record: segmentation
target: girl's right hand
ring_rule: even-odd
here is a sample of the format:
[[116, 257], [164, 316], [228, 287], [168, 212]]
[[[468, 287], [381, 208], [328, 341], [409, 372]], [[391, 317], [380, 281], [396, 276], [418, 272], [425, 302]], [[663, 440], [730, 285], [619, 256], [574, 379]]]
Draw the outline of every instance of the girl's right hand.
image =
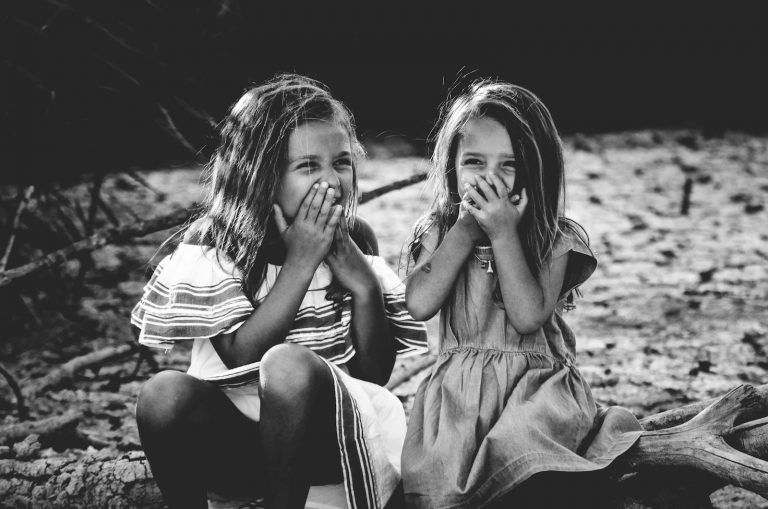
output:
[[282, 210], [278, 204], [273, 205], [276, 223], [285, 244], [287, 253], [285, 261], [291, 260], [299, 264], [317, 267], [328, 254], [334, 238], [334, 234], [343, 209], [341, 205], [332, 205], [335, 197], [335, 190], [323, 182], [323, 186], [315, 184], [310, 190], [298, 210], [293, 222], [289, 226], [285, 219]]

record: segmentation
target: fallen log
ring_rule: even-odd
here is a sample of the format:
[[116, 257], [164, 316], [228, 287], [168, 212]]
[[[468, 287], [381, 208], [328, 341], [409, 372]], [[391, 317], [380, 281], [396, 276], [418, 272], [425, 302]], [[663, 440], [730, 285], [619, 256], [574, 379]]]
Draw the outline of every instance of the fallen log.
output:
[[[663, 430], [646, 431], [634, 447], [622, 457], [614, 468], [624, 469], [628, 475], [616, 484], [615, 507], [627, 509], [674, 507], [706, 507], [707, 495], [729, 482], [766, 496], [768, 483], [767, 463], [768, 455], [768, 416], [732, 427], [740, 416], [756, 412], [754, 407], [762, 404], [761, 391], [749, 386], [740, 386], [716, 401], [686, 423]], [[101, 453], [76, 459], [50, 458], [31, 461], [0, 460], [0, 493], [4, 494], [3, 502], [13, 506], [29, 506], [49, 508], [78, 506], [111, 507], [162, 507], [162, 501], [143, 453], [135, 451], [116, 458]], [[659, 422], [658, 416], [650, 416], [645, 422]]]
[[116, 458], [107, 458], [100, 455], [87, 455], [77, 458], [51, 458], [28, 462], [12, 460], [0, 460], [0, 490], [3, 507], [66, 508], [73, 507], [97, 507], [126, 508], [130, 507], [159, 508], [164, 506], [160, 492], [153, 480], [144, 453], [133, 451]]

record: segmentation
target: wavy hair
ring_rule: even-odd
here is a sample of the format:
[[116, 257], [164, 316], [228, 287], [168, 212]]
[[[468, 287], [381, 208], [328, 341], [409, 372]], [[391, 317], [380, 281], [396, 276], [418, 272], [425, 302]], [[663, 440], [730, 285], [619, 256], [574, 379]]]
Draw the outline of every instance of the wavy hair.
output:
[[517, 179], [523, 179], [529, 201], [518, 228], [527, 263], [534, 274], [539, 275], [545, 261], [551, 254], [557, 235], [565, 229], [572, 232], [588, 243], [585, 232], [577, 223], [562, 216], [565, 200], [564, 163], [562, 145], [550, 112], [537, 96], [520, 86], [488, 79], [481, 79], [471, 84], [466, 91], [454, 99], [448, 99], [442, 107], [434, 142], [429, 182], [434, 199], [428, 214], [417, 225], [409, 249], [412, 261], [418, 257], [424, 234], [433, 226], [437, 226], [439, 242], [458, 219], [460, 200], [455, 163], [459, 143], [463, 129], [470, 120], [480, 117], [490, 117], [502, 124], [509, 134], [516, 160]]
[[344, 206], [344, 216], [350, 225], [354, 224], [357, 199], [357, 162], [365, 155], [356, 135], [354, 119], [350, 111], [339, 101], [332, 97], [326, 86], [312, 79], [296, 74], [279, 74], [262, 84], [247, 90], [231, 108], [219, 127], [219, 144], [206, 170], [206, 195], [195, 221], [190, 225], [187, 235], [216, 248], [217, 252], [228, 255], [244, 275], [243, 288], [247, 296], [254, 296], [264, 280], [267, 264], [266, 245], [277, 243], [280, 239], [272, 214], [272, 207], [282, 180], [282, 173], [287, 155], [289, 137], [295, 128], [309, 121], [323, 121], [337, 123], [347, 132], [353, 151], [353, 191]]

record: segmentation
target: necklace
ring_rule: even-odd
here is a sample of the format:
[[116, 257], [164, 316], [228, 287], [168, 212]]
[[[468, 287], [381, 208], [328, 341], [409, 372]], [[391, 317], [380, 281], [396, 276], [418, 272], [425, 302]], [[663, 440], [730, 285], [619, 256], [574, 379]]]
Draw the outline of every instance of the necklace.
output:
[[494, 273], [494, 258], [492, 248], [491, 246], [476, 246], [473, 251], [473, 255], [479, 263], [482, 269], [486, 269], [486, 273]]

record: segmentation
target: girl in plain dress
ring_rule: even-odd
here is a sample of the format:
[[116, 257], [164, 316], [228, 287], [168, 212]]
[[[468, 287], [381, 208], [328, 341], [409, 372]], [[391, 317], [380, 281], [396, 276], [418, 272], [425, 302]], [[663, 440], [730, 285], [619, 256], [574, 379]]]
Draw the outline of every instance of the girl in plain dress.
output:
[[[604, 468], [634, 444], [642, 430], [632, 413], [620, 407], [597, 408], [588, 386], [575, 365], [575, 339], [562, 314], [572, 306], [574, 292], [592, 273], [597, 265], [582, 228], [564, 216], [564, 165], [560, 141], [549, 111], [534, 94], [518, 86], [485, 80], [476, 83], [446, 108], [434, 147], [432, 178], [436, 198], [429, 213], [418, 222], [410, 249], [415, 265], [406, 283], [407, 309], [417, 319], [425, 320], [440, 311], [439, 355], [436, 364], [417, 391], [402, 456], [405, 499], [411, 508], [472, 508], [528, 502], [535, 507], [576, 503], [559, 476], [541, 476], [545, 472], [591, 472]], [[549, 480], [538, 485], [529, 478]]]

